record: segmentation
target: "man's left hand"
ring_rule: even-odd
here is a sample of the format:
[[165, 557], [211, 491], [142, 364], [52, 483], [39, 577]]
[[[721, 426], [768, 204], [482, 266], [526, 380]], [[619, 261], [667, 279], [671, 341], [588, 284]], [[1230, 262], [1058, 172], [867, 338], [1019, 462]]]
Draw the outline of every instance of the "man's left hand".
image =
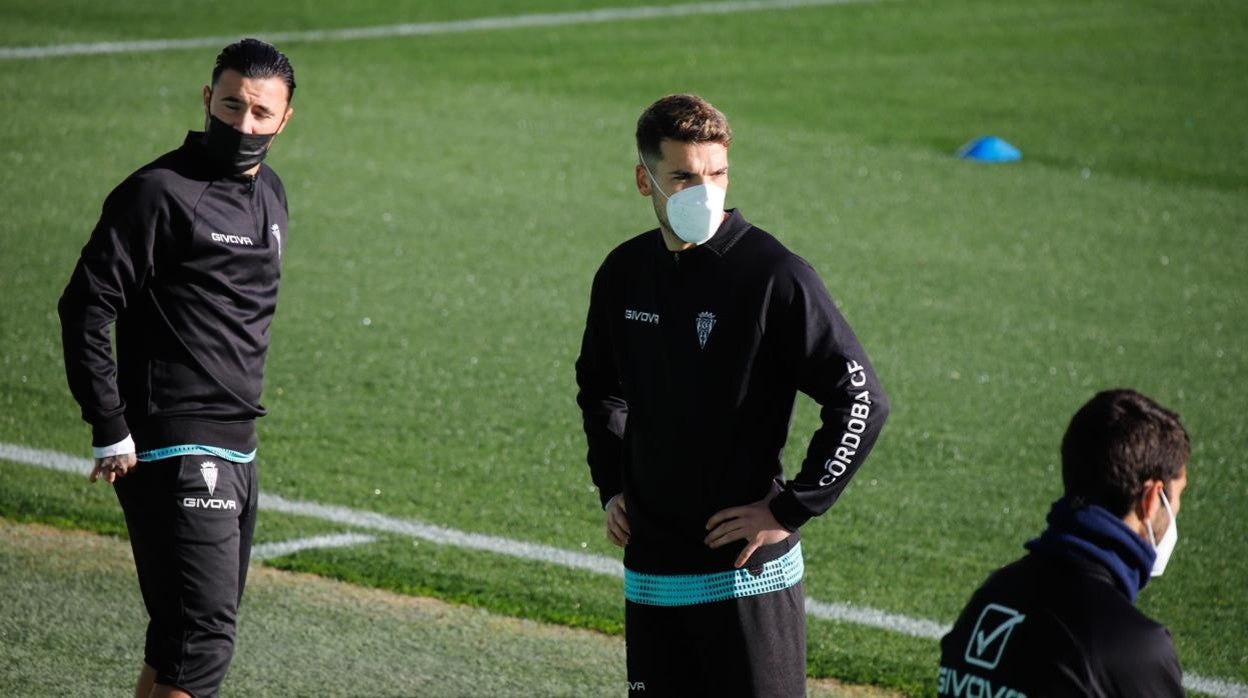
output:
[[110, 484], [115, 484], [117, 479], [123, 477], [137, 466], [137, 461], [135, 453], [131, 452], [95, 459], [93, 468], [89, 475], [89, 480], [92, 484], [102, 477]]
[[759, 547], [780, 542], [788, 538], [791, 533], [777, 522], [769, 508], [769, 502], [779, 491], [778, 486], [762, 500], [742, 506], [726, 508], [716, 513], [707, 521], [706, 528], [709, 532], [703, 542], [714, 550], [738, 540], [746, 540], [747, 544], [734, 563], [734, 567], [741, 568]]

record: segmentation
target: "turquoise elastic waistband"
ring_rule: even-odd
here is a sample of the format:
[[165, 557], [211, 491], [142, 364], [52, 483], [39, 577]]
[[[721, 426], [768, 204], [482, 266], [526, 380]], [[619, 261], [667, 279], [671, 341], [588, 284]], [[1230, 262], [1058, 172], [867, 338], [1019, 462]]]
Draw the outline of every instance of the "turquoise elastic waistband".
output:
[[248, 453], [242, 453], [230, 449], [194, 444], [185, 444], [144, 451], [136, 454], [137, 461], [147, 462], [189, 455], [202, 455], [213, 456], [236, 463], [249, 463], [255, 459], [256, 451]]
[[635, 603], [659, 606], [685, 606], [764, 594], [789, 588], [801, 581], [804, 571], [804, 564], [799, 543], [781, 557], [763, 564], [762, 573], [756, 576], [745, 569], [703, 574], [679, 575], [664, 575], [644, 573], [625, 569], [625, 598]]

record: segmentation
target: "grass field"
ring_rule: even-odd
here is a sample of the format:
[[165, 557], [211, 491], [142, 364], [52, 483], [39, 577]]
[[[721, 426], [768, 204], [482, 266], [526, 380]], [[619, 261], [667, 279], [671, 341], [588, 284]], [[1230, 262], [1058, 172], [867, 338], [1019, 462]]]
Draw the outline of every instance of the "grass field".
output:
[[[440, 696], [475, 695], [542, 695], [580, 696], [609, 694], [623, 682], [623, 640], [590, 631], [551, 626], [454, 605], [259, 567], [254, 569], [249, 580], [246, 621], [240, 626], [238, 658], [230, 670], [230, 694], [251, 696], [410, 695]], [[0, 523], [0, 582], [11, 600], [0, 620], [0, 637], [7, 639], [5, 670], [0, 672], [0, 695], [124, 695], [131, 689], [142, 650], [133, 642], [145, 629], [128, 546], [123, 540], [35, 525]], [[886, 698], [890, 692], [811, 679], [808, 693], [821, 698]], [[308, 641], [332, 635], [334, 642]]]
[[[1248, 683], [1248, 436], [1242, 387], [1248, 376], [1248, 167], [1247, 4], [1228, 2], [941, 1], [877, 2], [700, 17], [284, 45], [297, 70], [296, 115], [269, 160], [285, 180], [292, 208], [261, 431], [262, 484], [269, 492], [610, 556], [588, 475], [572, 376], [593, 270], [614, 244], [654, 224], [649, 205], [632, 191], [632, 126], [639, 111], [660, 94], [689, 90], [705, 95], [729, 114], [736, 137], [729, 202], [814, 264], [871, 355], [895, 407], [879, 445], [835, 509], [804, 528], [808, 595], [949, 623], [986, 572], [1018, 556], [1060, 490], [1056, 448], [1069, 415], [1098, 388], [1133, 385], [1180, 411], [1195, 441], [1179, 544], [1169, 571], [1141, 594], [1140, 607], [1169, 626], [1189, 673]], [[216, 51], [202, 49], [0, 62], [0, 441], [84, 455], [90, 438], [64, 385], [55, 302], [110, 187], [203, 123], [198, 95]], [[614, 7], [622, 0], [361, 4], [332, 11], [312, 2], [110, 3], [20, 1], [0, 6], [0, 45], [238, 35]], [[294, 554], [274, 564], [396, 591], [440, 597], [515, 616], [619, 633], [622, 619], [618, 579], [385, 536], [374, 545]], [[849, 624], [812, 621], [808, 638], [810, 674], [931, 694], [937, 658], [936, 643]], [[0, 517], [122, 533], [122, 519], [107, 487], [13, 463], [0, 463]], [[1025, 160], [1010, 166], [973, 165], [950, 157], [960, 143], [990, 132], [1022, 148]], [[259, 537], [267, 542], [343, 529], [307, 517], [263, 513]], [[818, 411], [801, 400], [785, 462], [796, 466]]]

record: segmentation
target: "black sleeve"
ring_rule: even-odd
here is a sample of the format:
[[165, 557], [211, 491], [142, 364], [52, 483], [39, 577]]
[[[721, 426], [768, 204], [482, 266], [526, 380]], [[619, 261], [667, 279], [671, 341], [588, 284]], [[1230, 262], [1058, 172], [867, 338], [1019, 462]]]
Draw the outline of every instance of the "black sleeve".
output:
[[122, 440], [130, 433], [123, 416], [125, 407], [119, 395], [109, 327], [134, 299], [141, 284], [150, 272], [154, 234], [160, 218], [159, 209], [144, 193], [142, 183], [131, 177], [111, 193], [104, 203], [102, 214], [82, 252], [58, 305], [67, 378], [71, 392], [81, 408], [83, 419], [93, 426], [93, 446], [107, 446]]
[[604, 508], [611, 498], [622, 492], [623, 440], [628, 411], [627, 403], [621, 396], [620, 383], [610, 342], [608, 307], [609, 283], [609, 260], [600, 267], [595, 277], [591, 293], [590, 305], [580, 355], [576, 363], [576, 378], [578, 386], [577, 402], [583, 417], [583, 426], [588, 442], [587, 460], [593, 481], [599, 491], [601, 502]]
[[788, 359], [792, 362], [797, 388], [820, 404], [822, 425], [813, 435], [800, 471], [771, 502], [770, 508], [777, 521], [790, 530], [795, 530], [810, 518], [821, 514], [831, 507], [866, 458], [878, 436], [889, 410], [887, 398], [865, 353], [851, 329], [835, 306], [826, 289], [814, 270], [802, 260], [795, 258], [790, 274], [792, 282], [781, 287], [781, 322]]
[[1122, 641], [1122, 645], [1135, 644], [1134, 651], [1123, 652], [1121, 647], [1096, 648], [1114, 659], [1112, 666], [1106, 667], [1112, 675], [1109, 680], [1113, 685], [1113, 692], [1118, 695], [1146, 698], [1177, 698], [1185, 695], [1182, 685], [1182, 670], [1169, 631], [1162, 626], [1156, 625], [1146, 633], [1137, 634], [1129, 640]]

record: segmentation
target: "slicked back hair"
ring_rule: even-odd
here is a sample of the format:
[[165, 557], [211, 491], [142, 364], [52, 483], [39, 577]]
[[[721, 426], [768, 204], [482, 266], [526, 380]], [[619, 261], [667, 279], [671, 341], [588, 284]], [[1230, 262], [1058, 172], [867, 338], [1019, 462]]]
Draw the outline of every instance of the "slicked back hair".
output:
[[1167, 484], [1179, 475], [1190, 458], [1190, 439], [1177, 414], [1135, 390], [1116, 389], [1098, 393], [1075, 414], [1062, 441], [1062, 474], [1066, 497], [1076, 503], [1100, 505], [1118, 517], [1126, 516], [1148, 480], [1159, 480]]
[[730, 146], [732, 138], [731, 130], [725, 116], [711, 104], [697, 95], [689, 94], [675, 94], [661, 98], [649, 106], [638, 119], [636, 133], [636, 145], [639, 153], [651, 162], [663, 159], [659, 143], [665, 138], [684, 143], [720, 143], [726, 147]]
[[292, 100], [294, 91], [296, 86], [293, 69], [287, 57], [272, 44], [253, 38], [248, 38], [226, 46], [217, 57], [212, 74], [212, 85], [215, 86], [221, 74], [228, 69], [234, 70], [245, 78], [253, 79], [280, 78], [288, 87], [288, 102]]

